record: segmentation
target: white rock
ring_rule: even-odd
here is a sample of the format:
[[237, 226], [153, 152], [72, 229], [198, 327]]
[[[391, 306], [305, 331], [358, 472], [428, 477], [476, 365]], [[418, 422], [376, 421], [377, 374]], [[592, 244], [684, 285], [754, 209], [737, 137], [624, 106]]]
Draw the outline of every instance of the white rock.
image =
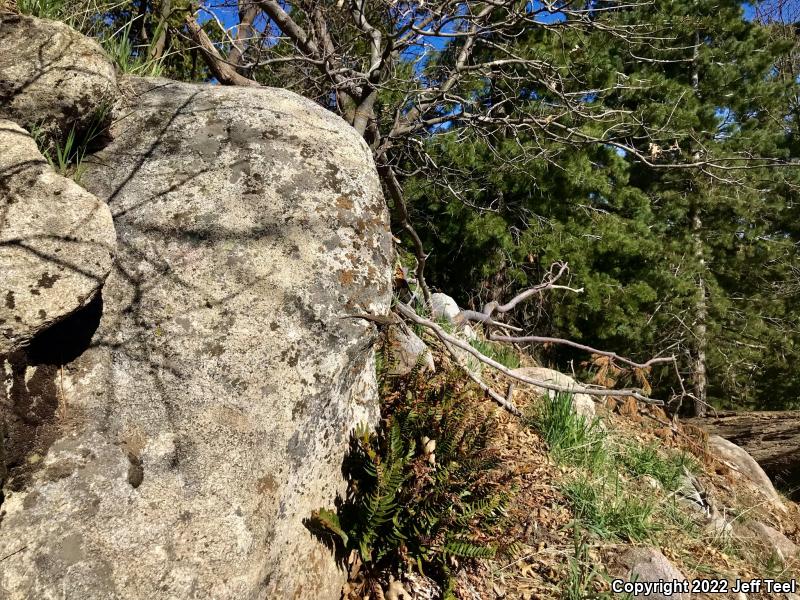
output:
[[106, 204], [69, 179], [54, 172], [40, 152], [28, 132], [12, 122], [0, 118], [0, 356], [7, 354], [30, 342], [34, 336], [89, 303], [101, 287], [110, 271], [116, 244], [116, 237], [111, 212]]
[[431, 307], [433, 319], [442, 320], [452, 323], [456, 317], [460, 313], [460, 309], [453, 298], [446, 294], [437, 292], [431, 295]]

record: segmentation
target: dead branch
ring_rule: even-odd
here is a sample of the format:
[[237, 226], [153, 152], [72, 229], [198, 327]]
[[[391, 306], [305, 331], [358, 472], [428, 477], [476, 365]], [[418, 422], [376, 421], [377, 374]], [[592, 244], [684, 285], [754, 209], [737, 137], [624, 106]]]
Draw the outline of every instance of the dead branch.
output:
[[[514, 380], [552, 391], [568, 393], [583, 393], [596, 396], [609, 397], [633, 397], [645, 403], [662, 406], [664, 402], [659, 399], [650, 398], [641, 393], [641, 390], [632, 388], [617, 390], [579, 386], [564, 386], [548, 382], [533, 379], [526, 376], [517, 374], [500, 363], [484, 355], [468, 343], [446, 332], [436, 323], [418, 315], [414, 310], [399, 302], [395, 308], [403, 317], [431, 330], [444, 343], [448, 346], [448, 350], [452, 352], [450, 345], [454, 346], [470, 354], [483, 363], [488, 365]], [[496, 400], [496, 396], [491, 396]]]
[[259, 83], [238, 73], [235, 67], [222, 57], [208, 36], [202, 28], [197, 22], [194, 16], [190, 14], [186, 16], [185, 21], [188, 30], [194, 42], [198, 47], [204, 58], [207, 65], [214, 75], [222, 84], [229, 85], [252, 86], [260, 87]]
[[[568, 286], [558, 285], [556, 283], [568, 270], [568, 263], [556, 263], [551, 266], [551, 274], [548, 280], [521, 292], [508, 303], [501, 305], [496, 301], [492, 301], [486, 304], [481, 312], [466, 310], [462, 310], [456, 318], [461, 322], [467, 321], [494, 324], [498, 323], [492, 320], [492, 316], [496, 313], [504, 314], [514, 309], [518, 304], [534, 295], [552, 289], [562, 289], [578, 293], [583, 292], [583, 288], [572, 288]], [[559, 266], [558, 272], [552, 276], [552, 269]]]
[[564, 345], [578, 349], [589, 353], [607, 357], [611, 359], [628, 365], [635, 368], [645, 369], [657, 364], [673, 363], [677, 360], [675, 356], [653, 358], [643, 363], [638, 363], [630, 359], [621, 356], [614, 352], [603, 351], [567, 339], [541, 336], [511, 336], [499, 335], [491, 333], [488, 340], [509, 343], [546, 343]]

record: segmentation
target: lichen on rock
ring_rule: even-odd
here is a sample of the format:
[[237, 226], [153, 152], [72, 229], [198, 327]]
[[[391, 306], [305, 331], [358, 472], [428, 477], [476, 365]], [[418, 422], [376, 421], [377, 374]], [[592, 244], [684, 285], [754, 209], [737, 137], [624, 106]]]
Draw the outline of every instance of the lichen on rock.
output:
[[378, 334], [372, 324], [345, 316], [367, 312], [383, 315], [390, 307], [391, 244], [387, 212], [369, 148], [342, 120], [309, 101], [284, 90], [227, 88], [127, 78], [111, 132], [112, 143], [90, 158], [82, 183], [111, 208], [119, 241], [116, 264], [104, 286], [102, 319], [86, 351], [62, 368], [71, 424], [54, 440], [20, 488], [11, 492], [4, 503], [0, 555], [12, 554], [22, 538], [27, 548], [4, 560], [0, 584], [10, 598], [45, 597], [56, 594], [84, 598], [338, 598], [345, 576], [329, 549], [312, 536], [302, 523], [317, 507], [332, 504], [344, 487], [341, 467], [352, 427], [379, 418], [372, 346]]

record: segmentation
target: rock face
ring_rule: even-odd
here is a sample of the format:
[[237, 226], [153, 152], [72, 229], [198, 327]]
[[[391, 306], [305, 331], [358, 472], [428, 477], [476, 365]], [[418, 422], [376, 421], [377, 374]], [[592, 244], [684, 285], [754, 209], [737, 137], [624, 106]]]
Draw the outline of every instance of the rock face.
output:
[[[554, 370], [542, 367], [523, 367], [513, 371], [514, 373], [540, 381], [566, 387], [582, 387], [572, 377]], [[584, 393], [575, 393], [572, 399], [575, 410], [578, 414], [590, 419], [594, 417], [596, 412], [595, 403], [590, 396]], [[556, 393], [548, 389], [547, 393], [552, 397]], [[527, 385], [520, 382], [515, 383], [521, 387]]]
[[42, 128], [52, 135], [66, 135], [73, 126], [78, 130], [85, 130], [112, 105], [117, 93], [115, 70], [100, 46], [63, 23], [0, 12], [0, 116], [14, 121], [28, 128], [35, 127]]
[[797, 557], [800, 550], [796, 545], [781, 532], [762, 522], [758, 521], [751, 521], [739, 528], [737, 532], [744, 540], [766, 549], [768, 553], [777, 555], [783, 561]]
[[0, 356], [8, 354], [29, 342], [36, 334], [87, 304], [101, 287], [111, 268], [116, 239], [111, 214], [106, 205], [72, 181], [55, 173], [38, 150], [34, 141], [27, 132], [12, 122], [0, 118], [0, 245]]
[[30, 389], [30, 382], [47, 377], [46, 365], [13, 366], [12, 398], [42, 396], [38, 404], [55, 407], [46, 416], [55, 432], [22, 457], [3, 507], [6, 513], [0, 526], [0, 555], [5, 557], [0, 575], [3, 598], [157, 599], [162, 598], [266, 599], [337, 599], [345, 576], [330, 553], [302, 524], [315, 508], [330, 506], [344, 487], [340, 469], [350, 430], [358, 423], [378, 419], [372, 344], [376, 335], [373, 325], [344, 315], [387, 312], [390, 301], [390, 238], [387, 215], [370, 152], [355, 131], [314, 103], [283, 90], [228, 88], [136, 79], [120, 82], [125, 98], [117, 108], [112, 143], [94, 157], [82, 181], [112, 208], [119, 240], [117, 262], [102, 292], [102, 319], [89, 347], [64, 368], [58, 386]]
[[783, 508], [782, 499], [775, 489], [771, 481], [759, 464], [743, 449], [731, 442], [717, 435], [711, 435], [708, 441], [709, 449], [721, 459], [756, 485], [759, 490], [777, 506]]

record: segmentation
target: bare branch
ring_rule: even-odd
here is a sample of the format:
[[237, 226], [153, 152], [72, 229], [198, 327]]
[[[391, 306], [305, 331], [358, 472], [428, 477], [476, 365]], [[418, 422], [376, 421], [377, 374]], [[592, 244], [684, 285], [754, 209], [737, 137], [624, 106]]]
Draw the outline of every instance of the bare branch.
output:
[[223, 84], [228, 85], [253, 86], [260, 87], [260, 83], [239, 74], [233, 66], [228, 63], [219, 53], [208, 36], [197, 22], [193, 15], [187, 15], [185, 19], [186, 24], [192, 38], [199, 48], [209, 68], [217, 79]]
[[581, 386], [564, 386], [531, 378], [514, 372], [500, 363], [484, 355], [468, 343], [444, 331], [440, 326], [426, 318], [417, 315], [415, 311], [402, 303], [397, 303], [396, 308], [400, 315], [412, 321], [433, 331], [441, 341], [456, 347], [472, 355], [481, 362], [490, 366], [512, 379], [538, 387], [558, 392], [571, 393], [583, 393], [596, 396], [611, 397], [632, 397], [643, 402], [660, 406], [664, 404], [662, 400], [650, 398], [642, 394], [641, 390], [632, 388], [617, 390], [601, 388], [592, 388]]

